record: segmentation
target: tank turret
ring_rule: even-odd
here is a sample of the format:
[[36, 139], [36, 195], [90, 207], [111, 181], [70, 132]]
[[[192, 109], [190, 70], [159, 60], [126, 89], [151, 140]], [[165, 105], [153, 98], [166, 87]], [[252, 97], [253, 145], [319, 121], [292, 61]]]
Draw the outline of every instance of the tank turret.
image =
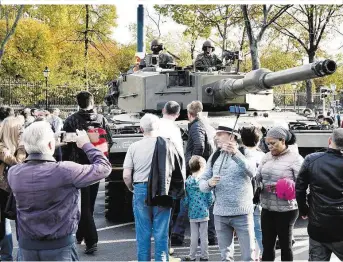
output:
[[336, 63], [331, 60], [324, 60], [305, 65], [275, 72], [265, 69], [254, 70], [245, 74], [229, 72], [222, 70], [210, 72], [199, 72], [187, 70], [183, 70], [179, 68], [169, 69], [162, 69], [157, 66], [147, 67], [135, 73], [122, 75], [118, 80], [118, 88], [119, 92], [118, 103], [119, 108], [128, 112], [153, 112], [160, 111], [168, 100], [174, 100], [178, 102], [185, 111], [187, 104], [194, 100], [199, 100], [203, 103], [205, 111], [227, 111], [228, 106], [233, 105], [241, 105], [251, 110], [271, 110], [274, 106], [273, 101], [272, 88], [279, 85], [321, 77], [329, 75], [336, 71]]

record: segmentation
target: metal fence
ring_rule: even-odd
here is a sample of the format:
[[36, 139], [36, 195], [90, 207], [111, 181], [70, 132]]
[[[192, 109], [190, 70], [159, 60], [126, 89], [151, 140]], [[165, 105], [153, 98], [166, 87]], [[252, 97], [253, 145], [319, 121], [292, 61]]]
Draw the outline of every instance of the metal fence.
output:
[[[52, 85], [46, 86], [44, 82], [30, 82], [8, 78], [9, 79], [0, 79], [0, 105], [7, 105], [15, 108], [30, 107], [47, 108], [56, 107], [76, 107], [76, 94], [81, 91], [86, 89], [83, 87]], [[100, 86], [92, 87], [87, 90], [94, 95], [96, 104], [99, 105], [103, 104], [104, 98], [107, 93], [108, 86]]]
[[[298, 111], [303, 109], [306, 108], [307, 102], [306, 93], [300, 92], [302, 93], [299, 92], [295, 93], [274, 93], [274, 100], [275, 106], [279, 107], [281, 109], [291, 110]], [[319, 93], [315, 93], [314, 92], [313, 97], [314, 108], [321, 109], [323, 105], [323, 100], [321, 100], [320, 95]], [[326, 104], [326, 108], [328, 109], [333, 101], [342, 99], [340, 95], [329, 95], [325, 100]]]

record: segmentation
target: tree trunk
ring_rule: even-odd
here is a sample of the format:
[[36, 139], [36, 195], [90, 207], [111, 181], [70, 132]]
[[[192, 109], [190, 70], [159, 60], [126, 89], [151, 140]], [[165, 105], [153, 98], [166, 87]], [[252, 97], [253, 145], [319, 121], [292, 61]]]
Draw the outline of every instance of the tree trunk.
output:
[[[0, 43], [0, 66], [2, 61], [2, 60], [5, 50], [6, 45], [8, 42], [10, 38], [14, 33], [20, 19], [23, 12], [24, 6], [25, 5], [20, 5], [20, 6], [16, 15], [15, 21], [14, 22], [11, 28], [8, 32], [7, 31], [4, 38]], [[9, 19], [8, 16], [7, 19]]]
[[85, 34], [84, 42], [85, 44], [85, 50], [84, 55], [85, 59], [84, 76], [86, 90], [88, 91], [89, 87], [89, 82], [88, 65], [89, 59], [88, 55], [89, 41], [89, 34], [88, 36], [89, 30], [89, 5], [86, 5], [86, 13], [85, 26], [86, 26], [84, 34]]
[[255, 70], [260, 68], [260, 61], [258, 51], [258, 46], [256, 41], [254, 40], [249, 43], [250, 44], [250, 48], [252, 63], [252, 70]]
[[[314, 104], [312, 90], [312, 81], [310, 80], [306, 80], [306, 107], [312, 109], [314, 108]], [[315, 56], [315, 52], [314, 51], [310, 51], [308, 54], [309, 58], [309, 63], [313, 63], [314, 61]]]
[[258, 52], [258, 43], [253, 33], [252, 27], [248, 14], [248, 9], [247, 5], [241, 5], [241, 8], [245, 22], [245, 26], [247, 35], [249, 40], [250, 51], [252, 62], [252, 70], [255, 70], [260, 68], [260, 62]]

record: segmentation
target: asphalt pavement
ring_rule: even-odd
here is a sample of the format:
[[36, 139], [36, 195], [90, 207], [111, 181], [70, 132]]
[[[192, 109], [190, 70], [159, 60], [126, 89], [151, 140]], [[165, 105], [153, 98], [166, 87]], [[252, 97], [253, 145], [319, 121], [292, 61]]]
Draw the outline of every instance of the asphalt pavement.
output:
[[[106, 220], [104, 215], [105, 203], [105, 190], [104, 181], [101, 181], [94, 215], [99, 237], [98, 248], [97, 254], [89, 255], [85, 255], [83, 252], [85, 248], [85, 244], [77, 245], [80, 261], [136, 261], [136, 246], [135, 229], [133, 223], [126, 223], [118, 224], [112, 223]], [[296, 241], [293, 247], [294, 256], [294, 260], [299, 261], [308, 261], [308, 246], [307, 221], [299, 219], [296, 224], [294, 232], [294, 236]], [[175, 251], [173, 257], [177, 258], [181, 258], [188, 255], [190, 242], [190, 233], [187, 229], [186, 234], [185, 245], [178, 247], [173, 247]], [[209, 246], [210, 261], [220, 261], [220, 254], [218, 246]], [[239, 262], [240, 258], [239, 244], [236, 239], [235, 244], [235, 260]], [[16, 254], [18, 247], [15, 236], [13, 233], [14, 249], [14, 254]], [[276, 250], [276, 260], [281, 261], [280, 250]], [[338, 258], [333, 255], [330, 261], [339, 261]], [[12, 231], [15, 232], [14, 223], [12, 223]], [[200, 247], [198, 247], [198, 255], [200, 255]]]

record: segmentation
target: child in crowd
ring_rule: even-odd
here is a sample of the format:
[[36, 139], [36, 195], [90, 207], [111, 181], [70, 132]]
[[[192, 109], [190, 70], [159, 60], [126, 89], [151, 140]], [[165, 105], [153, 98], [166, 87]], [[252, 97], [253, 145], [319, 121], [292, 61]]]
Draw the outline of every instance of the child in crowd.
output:
[[204, 193], [200, 191], [199, 186], [199, 179], [205, 170], [206, 165], [206, 161], [203, 157], [199, 156], [192, 156], [189, 162], [189, 165], [191, 174], [186, 181], [186, 197], [184, 203], [186, 205], [188, 205], [188, 213], [190, 221], [191, 236], [190, 255], [182, 260], [187, 261], [196, 261], [196, 252], [198, 244], [199, 235], [200, 235], [201, 249], [201, 254], [200, 261], [208, 261], [209, 256], [208, 253], [208, 231], [209, 209], [213, 202], [212, 192], [208, 193]]

